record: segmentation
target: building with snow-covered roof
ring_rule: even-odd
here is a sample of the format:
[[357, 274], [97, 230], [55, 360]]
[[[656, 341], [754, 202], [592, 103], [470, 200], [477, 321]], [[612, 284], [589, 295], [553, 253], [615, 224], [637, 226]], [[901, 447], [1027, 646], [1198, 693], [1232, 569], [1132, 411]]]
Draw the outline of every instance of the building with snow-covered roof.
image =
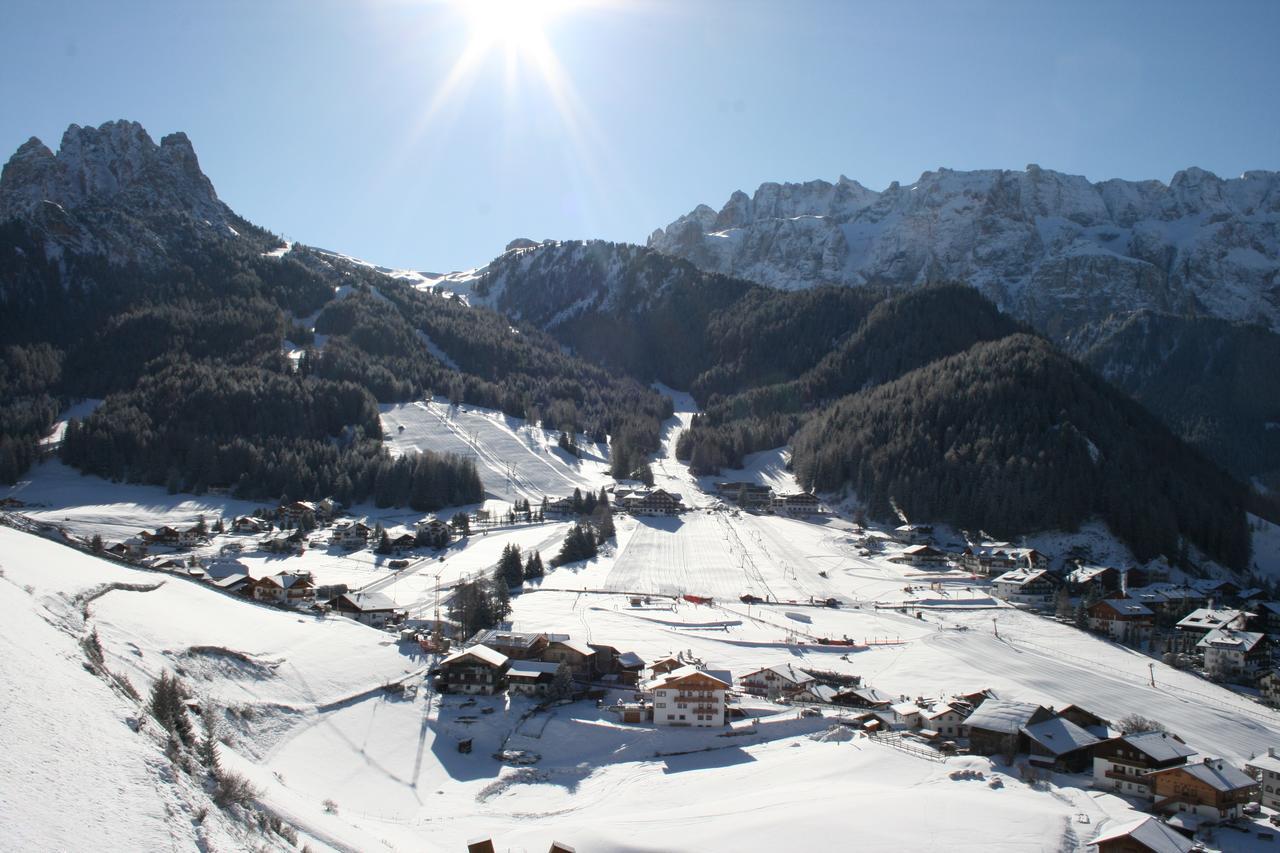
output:
[[1092, 763], [1093, 749], [1100, 741], [1096, 736], [1062, 716], [1056, 716], [1026, 725], [1021, 729], [1027, 740], [1030, 763], [1055, 769], [1062, 772], [1077, 773], [1089, 770]]
[[956, 700], [947, 702], [937, 703], [922, 713], [921, 723], [923, 727], [948, 737], [964, 737], [967, 731], [964, 723], [973, 710], [972, 706], [963, 701]]
[[1269, 654], [1262, 633], [1243, 631], [1227, 627], [1222, 627], [1209, 632], [1197, 643], [1197, 647], [1204, 654], [1204, 672], [1212, 680], [1253, 684], [1269, 662]]
[[1148, 606], [1137, 600], [1126, 598], [1105, 598], [1094, 602], [1086, 608], [1088, 629], [1103, 633], [1115, 641], [1123, 643], [1135, 643], [1148, 641], [1155, 626], [1155, 614]]
[[869, 686], [841, 688], [834, 697], [834, 703], [843, 706], [876, 710], [881, 709], [888, 709], [893, 702], [893, 697]]
[[394, 620], [397, 614], [394, 601], [383, 593], [377, 592], [347, 592], [334, 597], [330, 602], [330, 608], [342, 615], [373, 627], [382, 627]]
[[742, 676], [739, 683], [744, 691], [757, 696], [774, 697], [790, 695], [802, 690], [815, 680], [812, 675], [799, 669], [789, 662], [759, 669]]
[[1039, 606], [1048, 605], [1052, 600], [1058, 584], [1055, 577], [1045, 570], [1023, 569], [1015, 569], [998, 576], [993, 582], [993, 591], [996, 597], [1009, 602]]
[[549, 691], [560, 664], [555, 662], [514, 660], [509, 662], [505, 675], [507, 686], [510, 693], [532, 696], [545, 696]]
[[1014, 755], [1023, 751], [1022, 731], [1024, 727], [1053, 718], [1053, 711], [1036, 704], [994, 699], [987, 699], [966, 720], [971, 753], [982, 755]]
[[1155, 771], [1185, 764], [1195, 751], [1174, 734], [1161, 731], [1150, 731], [1129, 734], [1103, 741], [1094, 751], [1093, 766], [1094, 786], [1150, 801], [1155, 796], [1149, 774]]
[[895, 728], [916, 729], [921, 728], [923, 711], [916, 703], [907, 701], [893, 704], [888, 708], [892, 715], [892, 723]]
[[1266, 754], [1252, 758], [1245, 764], [1245, 769], [1259, 784], [1260, 804], [1272, 809], [1280, 810], [1280, 758], [1275, 747], [1269, 747]]
[[1212, 821], [1235, 819], [1241, 815], [1241, 807], [1254, 797], [1258, 782], [1251, 776], [1219, 759], [1205, 758], [1203, 760], [1152, 772], [1150, 776], [1154, 782], [1154, 809], [1160, 812], [1189, 814]]
[[477, 644], [452, 652], [438, 663], [437, 689], [444, 693], [483, 694], [489, 695], [501, 692], [505, 686], [505, 675], [510, 662], [507, 656], [485, 645]]
[[948, 559], [946, 553], [930, 545], [924, 544], [909, 546], [899, 555], [889, 558], [889, 562], [918, 567], [937, 567], [944, 566]]
[[1200, 637], [1220, 627], [1226, 627], [1245, 628], [1245, 614], [1237, 609], [1213, 609], [1205, 607], [1200, 607], [1190, 612], [1176, 623], [1176, 629], [1183, 633], [1196, 635]]
[[1113, 567], [1079, 565], [1066, 574], [1065, 581], [1074, 594], [1080, 594], [1090, 592], [1101, 595], [1115, 592], [1121, 588], [1121, 573]]
[[469, 640], [469, 644], [482, 644], [501, 652], [512, 659], [531, 660], [540, 659], [549, 642], [547, 634], [512, 631], [504, 628], [481, 629]]
[[655, 725], [702, 727], [724, 726], [726, 711], [726, 692], [732, 684], [732, 677], [727, 673], [712, 673], [689, 663], [657, 677], [646, 686], [646, 691], [652, 695]]
[[592, 675], [596, 651], [584, 642], [575, 640], [565, 634], [548, 634], [548, 641], [540, 656], [541, 661], [567, 664], [576, 678], [589, 679]]
[[1189, 853], [1195, 848], [1192, 841], [1154, 816], [1146, 815], [1117, 824], [1104, 830], [1089, 845], [1098, 847], [1098, 853]]

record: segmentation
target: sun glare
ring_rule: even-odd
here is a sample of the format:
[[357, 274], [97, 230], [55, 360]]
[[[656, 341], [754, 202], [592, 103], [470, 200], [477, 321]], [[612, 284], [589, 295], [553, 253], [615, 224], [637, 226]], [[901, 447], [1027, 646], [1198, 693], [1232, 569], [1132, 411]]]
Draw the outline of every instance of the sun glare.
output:
[[488, 45], [519, 49], [533, 41], [543, 38], [545, 26], [556, 16], [564, 11], [567, 4], [561, 0], [460, 0], [460, 5], [467, 15], [472, 31], [471, 39]]

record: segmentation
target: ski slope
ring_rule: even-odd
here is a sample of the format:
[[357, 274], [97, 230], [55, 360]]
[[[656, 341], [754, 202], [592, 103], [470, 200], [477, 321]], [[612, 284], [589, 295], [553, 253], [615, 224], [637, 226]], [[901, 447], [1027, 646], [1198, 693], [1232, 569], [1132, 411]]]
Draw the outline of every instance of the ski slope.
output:
[[452, 406], [441, 397], [428, 401], [383, 406], [381, 415], [386, 444], [393, 454], [429, 450], [472, 457], [476, 461], [488, 496], [510, 502], [523, 498], [536, 503], [544, 496], [559, 497], [570, 495], [574, 489], [595, 492], [613, 480], [608, 476], [609, 464], [607, 447], [588, 443], [583, 435], [577, 438], [583, 457], [575, 458], [557, 447], [559, 433], [529, 426], [521, 419], [508, 417], [496, 411], [469, 406]]

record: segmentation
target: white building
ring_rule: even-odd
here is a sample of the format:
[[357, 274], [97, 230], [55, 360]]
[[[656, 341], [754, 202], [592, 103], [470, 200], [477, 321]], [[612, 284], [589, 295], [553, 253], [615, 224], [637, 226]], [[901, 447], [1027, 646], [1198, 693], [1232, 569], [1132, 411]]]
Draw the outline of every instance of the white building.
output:
[[1276, 810], [1280, 810], [1280, 758], [1275, 747], [1269, 747], [1266, 754], [1250, 759], [1245, 766], [1245, 770], [1260, 782], [1260, 801], [1263, 806]]
[[1253, 682], [1268, 661], [1264, 642], [1265, 634], [1236, 630], [1224, 627], [1209, 632], [1196, 646], [1203, 652], [1205, 673], [1211, 680]]
[[1148, 775], [1155, 771], [1185, 764], [1196, 752], [1175, 735], [1160, 730], [1128, 734], [1108, 740], [1095, 748], [1093, 763], [1094, 787], [1151, 801], [1154, 797], [1152, 782]]
[[717, 727], [725, 725], [726, 691], [731, 687], [731, 677], [726, 674], [712, 674], [693, 665], [686, 665], [658, 677], [648, 684], [646, 689], [652, 696], [655, 725], [702, 727]]
[[993, 590], [996, 597], [1014, 603], [1033, 605], [1048, 605], [1052, 601], [1056, 588], [1053, 578], [1046, 570], [1016, 569], [1004, 573], [993, 580]]

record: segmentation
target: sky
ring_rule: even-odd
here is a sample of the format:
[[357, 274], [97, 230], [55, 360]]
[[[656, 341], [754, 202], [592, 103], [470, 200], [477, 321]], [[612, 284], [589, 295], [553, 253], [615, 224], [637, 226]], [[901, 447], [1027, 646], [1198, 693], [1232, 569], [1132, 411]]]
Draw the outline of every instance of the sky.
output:
[[123, 118], [141, 122], [155, 138], [185, 130], [221, 198], [248, 219], [288, 238], [397, 267], [443, 272], [483, 264], [514, 238], [594, 238], [638, 242], [701, 202], [719, 208], [732, 192], [768, 181], [835, 180], [841, 173], [877, 190], [935, 168], [1022, 168], [1029, 163], [1091, 178], [1164, 179], [1192, 164], [1231, 177], [1249, 169], [1280, 169], [1280, 50], [1280, 2], [921, 2], [686, 0], [221, 0], [212, 2], [3, 0], [0, 14], [0, 157], [35, 135], [55, 149], [65, 127]]

